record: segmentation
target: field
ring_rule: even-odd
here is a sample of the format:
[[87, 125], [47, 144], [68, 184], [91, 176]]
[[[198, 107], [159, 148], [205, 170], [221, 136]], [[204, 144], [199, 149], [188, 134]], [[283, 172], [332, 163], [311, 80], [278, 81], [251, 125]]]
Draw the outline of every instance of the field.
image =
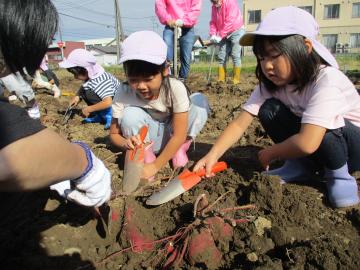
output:
[[[308, 185], [294, 184], [281, 185], [278, 177], [267, 177], [260, 174], [262, 170], [257, 159], [257, 152], [263, 147], [272, 143], [256, 120], [241, 140], [221, 157], [231, 167], [209, 179], [205, 179], [192, 189], [172, 201], [157, 207], [146, 206], [145, 201], [154, 191], [165, 185], [172, 173], [171, 167], [164, 168], [156, 177], [156, 184], [144, 187], [133, 196], [124, 196], [120, 194], [123, 171], [124, 154], [110, 144], [108, 133], [101, 124], [82, 124], [79, 108], [67, 123], [62, 122], [70, 97], [65, 95], [56, 101], [48, 92], [38, 91], [37, 96], [41, 109], [43, 124], [70, 140], [80, 140], [89, 144], [96, 155], [101, 158], [112, 173], [113, 196], [109, 204], [111, 213], [102, 213], [105, 221], [95, 215], [93, 210], [84, 208], [63, 200], [47, 189], [35, 192], [1, 194], [0, 269], [166, 269], [166, 260], [172, 253], [164, 238], [175, 235], [183, 228], [192, 224], [191, 235], [200, 234], [205, 226], [205, 216], [198, 217], [200, 223], [194, 223], [194, 205], [199, 195], [204, 194], [210, 204], [215, 203], [211, 213], [215, 215], [222, 209], [232, 209], [220, 216], [228, 225], [245, 218], [250, 222], [236, 222], [231, 234], [226, 234], [222, 226], [220, 233], [211, 232], [215, 241], [196, 256], [191, 256], [184, 239], [174, 242], [174, 248], [183, 254], [183, 260], [177, 259], [171, 266], [176, 269], [347, 269], [360, 269], [359, 255], [360, 251], [360, 206], [342, 209], [332, 209], [327, 200], [325, 183], [321, 178], [311, 181]], [[202, 91], [209, 99], [212, 111], [207, 124], [188, 153], [192, 164], [204, 155], [221, 132], [238, 113], [241, 105], [247, 98], [256, 84], [256, 78], [248, 73], [242, 74], [242, 81], [239, 85], [211, 83], [207, 85], [205, 73], [192, 73], [189, 82], [191, 92]], [[65, 73], [58, 73], [61, 81], [61, 87], [64, 92], [75, 92], [81, 84]], [[129, 231], [132, 227], [136, 229], [152, 244], [141, 246], [129, 241]], [[236, 210], [238, 206], [251, 204], [256, 208]], [[122, 78], [122, 74], [117, 72], [116, 77]], [[359, 183], [360, 174], [356, 175]]]

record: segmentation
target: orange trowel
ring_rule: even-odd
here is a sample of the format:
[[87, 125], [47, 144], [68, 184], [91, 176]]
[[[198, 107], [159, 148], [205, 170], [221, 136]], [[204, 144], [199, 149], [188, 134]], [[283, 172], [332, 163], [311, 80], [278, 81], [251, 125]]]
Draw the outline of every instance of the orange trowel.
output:
[[[159, 205], [167, 202], [175, 198], [190, 189], [201, 181], [201, 177], [205, 175], [205, 169], [201, 169], [193, 173], [192, 171], [186, 170], [179, 175], [175, 178], [169, 181], [168, 185], [162, 189], [159, 192], [152, 194], [146, 202], [147, 205]], [[216, 173], [227, 169], [227, 164], [224, 162], [217, 162], [212, 168], [211, 172]]]
[[141, 139], [141, 144], [134, 147], [134, 149], [130, 149], [126, 151], [125, 161], [124, 168], [123, 187], [123, 191], [125, 194], [129, 194], [135, 191], [139, 185], [144, 165], [144, 155], [145, 147], [144, 143], [143, 143], [148, 131], [148, 126], [143, 126], [139, 131], [140, 141]]

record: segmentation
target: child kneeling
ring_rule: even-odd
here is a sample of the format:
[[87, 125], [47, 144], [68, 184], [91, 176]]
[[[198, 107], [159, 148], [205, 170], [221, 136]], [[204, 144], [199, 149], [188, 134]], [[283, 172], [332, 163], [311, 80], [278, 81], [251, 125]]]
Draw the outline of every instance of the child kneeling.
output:
[[123, 63], [125, 74], [127, 78], [127, 83], [123, 83], [113, 99], [113, 118], [110, 130], [110, 138], [116, 146], [127, 149], [132, 149], [139, 141], [137, 134], [142, 126], [148, 125], [148, 134], [145, 140], [153, 142], [146, 148], [145, 157], [145, 163], [142, 178], [148, 179], [152, 177], [171, 159], [174, 167], [182, 167], [188, 162], [187, 151], [192, 141], [201, 130], [207, 121], [209, 106], [206, 97], [198, 92], [189, 96], [187, 89], [181, 81], [169, 77], [166, 61], [167, 46], [159, 35], [151, 31], [139, 31], [130, 35], [122, 44], [120, 62]]

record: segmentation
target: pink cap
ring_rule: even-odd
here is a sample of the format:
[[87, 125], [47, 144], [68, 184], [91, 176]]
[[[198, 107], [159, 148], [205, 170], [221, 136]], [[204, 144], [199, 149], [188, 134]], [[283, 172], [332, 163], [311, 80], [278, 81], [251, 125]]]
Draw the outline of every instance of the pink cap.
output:
[[255, 35], [270, 36], [282, 36], [298, 34], [303, 36], [311, 40], [314, 49], [327, 63], [336, 68], [338, 68], [337, 61], [327, 48], [319, 42], [316, 38], [319, 32], [319, 26], [314, 17], [309, 12], [294, 6], [289, 6], [285, 7], [281, 7], [274, 9], [268, 13], [257, 27], [256, 31], [243, 35], [240, 40], [240, 45], [252, 47]]
[[156, 33], [152, 31], [139, 31], [133, 33], [126, 38], [123, 42], [121, 46], [121, 50], [120, 63], [130, 60], [140, 60], [152, 63], [157, 65], [161, 65], [166, 61], [167, 49], [167, 45], [160, 36]]
[[60, 68], [69, 68], [78, 66], [84, 68], [88, 71], [88, 75], [90, 79], [96, 78], [105, 72], [103, 68], [99, 65], [96, 62], [96, 58], [89, 52], [84, 49], [74, 49], [65, 60], [59, 63]]

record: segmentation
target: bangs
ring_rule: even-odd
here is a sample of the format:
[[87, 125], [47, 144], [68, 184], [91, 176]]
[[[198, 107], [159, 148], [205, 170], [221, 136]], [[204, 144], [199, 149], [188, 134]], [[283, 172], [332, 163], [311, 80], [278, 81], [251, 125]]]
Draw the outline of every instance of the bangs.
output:
[[69, 68], [67, 68], [67, 71], [73, 74], [74, 75], [85, 75], [87, 74], [87, 70], [85, 68], [77, 66]]
[[123, 63], [125, 74], [129, 77], [148, 77], [156, 75], [162, 72], [165, 68], [165, 61], [163, 64], [159, 65], [140, 60], [130, 60]]
[[290, 36], [266, 36], [256, 35], [254, 39], [253, 52], [257, 57], [261, 57], [268, 56], [268, 52], [266, 51], [265, 46], [266, 42], [267, 42], [277, 51], [282, 54], [284, 53], [286, 49], [283, 45], [281, 41], [281, 40], [285, 39]]

